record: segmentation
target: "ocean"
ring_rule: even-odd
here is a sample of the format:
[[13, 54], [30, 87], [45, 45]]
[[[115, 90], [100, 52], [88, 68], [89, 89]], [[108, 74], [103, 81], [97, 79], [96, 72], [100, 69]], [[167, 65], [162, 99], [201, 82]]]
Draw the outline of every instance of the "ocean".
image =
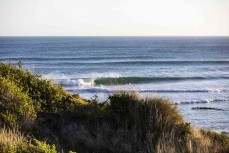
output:
[[137, 92], [142, 96], [160, 96], [166, 99], [170, 99], [177, 106], [183, 117], [195, 127], [209, 129], [221, 132], [229, 133], [229, 37], [0, 37], [0, 61], [5, 62], [16, 63], [22, 61], [23, 67], [43, 76], [43, 78], [52, 80], [53, 82], [62, 86], [71, 93], [79, 93], [84, 99], [89, 99], [98, 97], [98, 101], [106, 101], [109, 95], [119, 91], [133, 91]]

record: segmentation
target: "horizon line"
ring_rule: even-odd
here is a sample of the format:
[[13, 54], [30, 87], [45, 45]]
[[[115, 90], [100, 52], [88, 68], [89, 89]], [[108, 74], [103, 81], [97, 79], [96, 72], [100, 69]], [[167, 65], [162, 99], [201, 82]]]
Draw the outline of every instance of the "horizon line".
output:
[[229, 35], [0, 35], [0, 37], [229, 37]]

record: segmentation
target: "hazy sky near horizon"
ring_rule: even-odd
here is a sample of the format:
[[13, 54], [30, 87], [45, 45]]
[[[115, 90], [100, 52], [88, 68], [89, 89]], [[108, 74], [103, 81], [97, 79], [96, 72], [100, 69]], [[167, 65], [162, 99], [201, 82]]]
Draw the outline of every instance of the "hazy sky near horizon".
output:
[[0, 36], [32, 36], [44, 36], [48, 35], [55, 36], [139, 36], [185, 36], [200, 35], [204, 36], [213, 35], [223, 35], [229, 36], [229, 0], [0, 0]]

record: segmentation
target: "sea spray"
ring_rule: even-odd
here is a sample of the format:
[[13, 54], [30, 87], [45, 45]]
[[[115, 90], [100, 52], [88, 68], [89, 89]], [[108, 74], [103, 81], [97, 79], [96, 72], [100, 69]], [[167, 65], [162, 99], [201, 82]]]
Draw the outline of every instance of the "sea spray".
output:
[[80, 79], [74, 80], [68, 79], [62, 83], [64, 84], [62, 85], [69, 86], [94, 86], [94, 82], [93, 79], [88, 80], [90, 81], [85, 81], [84, 79]]

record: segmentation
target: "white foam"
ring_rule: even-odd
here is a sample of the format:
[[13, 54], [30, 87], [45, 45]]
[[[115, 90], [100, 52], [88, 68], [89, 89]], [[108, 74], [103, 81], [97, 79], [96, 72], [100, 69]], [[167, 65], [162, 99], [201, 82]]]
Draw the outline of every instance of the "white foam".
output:
[[64, 84], [62, 85], [71, 86], [94, 86], [94, 80], [91, 80], [87, 82], [82, 79], [73, 80], [69, 79], [68, 79], [62, 83]]
[[204, 103], [217, 102], [221, 102], [228, 101], [229, 99], [200, 99], [198, 100], [183, 101], [174, 101], [174, 104], [189, 104], [200, 103]]
[[73, 86], [78, 84], [79, 83], [75, 81], [77, 80], [73, 80], [67, 79], [66, 82], [65, 80], [63, 84], [69, 86]]

